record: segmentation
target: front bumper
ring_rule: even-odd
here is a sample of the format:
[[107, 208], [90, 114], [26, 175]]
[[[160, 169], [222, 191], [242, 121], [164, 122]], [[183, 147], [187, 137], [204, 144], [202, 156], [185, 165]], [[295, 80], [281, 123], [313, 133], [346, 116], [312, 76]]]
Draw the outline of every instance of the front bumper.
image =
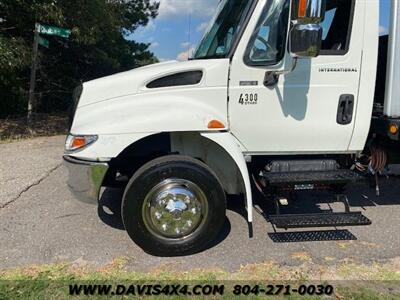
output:
[[92, 162], [77, 159], [67, 155], [64, 155], [64, 164], [67, 168], [69, 173], [68, 182], [68, 186], [73, 195], [80, 201], [91, 204], [97, 204], [99, 199], [100, 190], [104, 179], [109, 167], [108, 163]]

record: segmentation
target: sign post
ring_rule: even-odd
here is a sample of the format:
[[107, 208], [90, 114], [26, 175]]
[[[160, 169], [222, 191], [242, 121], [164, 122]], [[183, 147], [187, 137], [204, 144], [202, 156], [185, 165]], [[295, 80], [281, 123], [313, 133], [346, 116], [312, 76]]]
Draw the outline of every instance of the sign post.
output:
[[32, 115], [35, 98], [35, 90], [36, 76], [37, 66], [38, 48], [39, 44], [44, 47], [49, 48], [49, 40], [42, 38], [39, 34], [49, 35], [54, 36], [58, 36], [64, 38], [69, 38], [71, 34], [71, 30], [57, 27], [53, 26], [43, 25], [35, 22], [34, 39], [32, 57], [32, 62], [30, 79], [30, 83], [28, 103], [28, 109], [27, 120], [28, 128], [30, 127], [32, 120]]
[[28, 101], [28, 108], [27, 123], [28, 127], [30, 127], [32, 119], [33, 104], [34, 100], [34, 95], [36, 79], [37, 59], [38, 54], [39, 36], [39, 28], [40, 26], [37, 22], [35, 25], [34, 35], [34, 39], [32, 57], [32, 62], [30, 80], [29, 96]]

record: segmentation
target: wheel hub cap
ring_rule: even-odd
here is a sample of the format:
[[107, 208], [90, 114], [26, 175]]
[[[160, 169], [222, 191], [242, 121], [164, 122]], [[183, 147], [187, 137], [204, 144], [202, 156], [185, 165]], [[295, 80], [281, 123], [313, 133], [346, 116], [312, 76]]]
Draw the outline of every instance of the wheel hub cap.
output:
[[186, 210], [187, 209], [187, 205], [182, 201], [180, 200], [176, 201], [171, 199], [168, 201], [168, 205], [165, 208], [168, 212], [177, 217], [180, 217], [182, 212]]
[[179, 239], [186, 238], [196, 231], [202, 224], [208, 211], [207, 199], [201, 189], [195, 184], [189, 181], [181, 179], [167, 179], [156, 186], [146, 195], [143, 207], [143, 217], [146, 227], [154, 234], [160, 237], [170, 239]]

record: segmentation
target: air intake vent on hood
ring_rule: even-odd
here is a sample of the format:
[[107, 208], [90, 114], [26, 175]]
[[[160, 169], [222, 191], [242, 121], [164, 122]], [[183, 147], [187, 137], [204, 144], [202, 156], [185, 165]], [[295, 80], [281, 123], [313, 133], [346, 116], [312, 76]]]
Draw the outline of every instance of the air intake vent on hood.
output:
[[170, 75], [160, 78], [157, 79], [149, 83], [148, 83], [146, 87], [151, 89], [154, 88], [171, 87], [175, 86], [179, 86], [194, 85], [200, 83], [201, 80], [203, 76], [203, 72], [201, 71], [190, 71], [188, 72], [183, 72]]

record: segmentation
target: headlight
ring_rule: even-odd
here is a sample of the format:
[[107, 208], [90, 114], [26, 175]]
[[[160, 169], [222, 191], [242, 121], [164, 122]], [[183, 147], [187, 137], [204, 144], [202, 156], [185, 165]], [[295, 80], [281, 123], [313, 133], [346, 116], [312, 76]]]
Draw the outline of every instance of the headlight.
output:
[[66, 140], [65, 147], [66, 151], [71, 152], [79, 150], [84, 148], [92, 144], [97, 141], [98, 137], [97, 135], [69, 135]]

